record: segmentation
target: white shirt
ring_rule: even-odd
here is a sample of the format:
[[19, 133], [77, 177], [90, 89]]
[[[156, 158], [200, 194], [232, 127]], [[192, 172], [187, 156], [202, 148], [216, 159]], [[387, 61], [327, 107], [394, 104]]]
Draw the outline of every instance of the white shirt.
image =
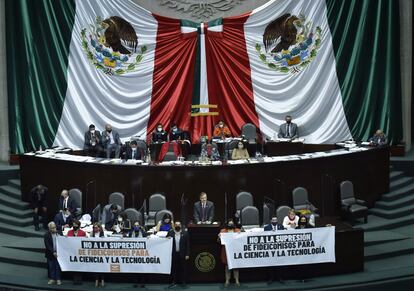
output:
[[112, 131], [108, 134], [108, 135], [110, 139], [110, 144], [114, 144], [115, 142]]
[[180, 243], [181, 231], [179, 232], [175, 232], [175, 249], [176, 247], [175, 251], [178, 252], [180, 251], [179, 244]]
[[[299, 218], [296, 214], [295, 217], [293, 221], [289, 219], [289, 216], [286, 216], [283, 221], [283, 227], [286, 229], [295, 229], [298, 225]], [[291, 226], [291, 222], [292, 223], [294, 222], [296, 226], [294, 227]]]

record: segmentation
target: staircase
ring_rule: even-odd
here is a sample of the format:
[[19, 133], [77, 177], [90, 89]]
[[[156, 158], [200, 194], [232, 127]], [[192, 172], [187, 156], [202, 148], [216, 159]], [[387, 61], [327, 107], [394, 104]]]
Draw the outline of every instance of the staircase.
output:
[[365, 254], [365, 262], [383, 259], [409, 254], [414, 254], [414, 177], [407, 176], [404, 172], [390, 169], [390, 192], [382, 195], [381, 199], [375, 203], [375, 207], [369, 209], [368, 224], [360, 224], [356, 226], [365, 230], [364, 236]]

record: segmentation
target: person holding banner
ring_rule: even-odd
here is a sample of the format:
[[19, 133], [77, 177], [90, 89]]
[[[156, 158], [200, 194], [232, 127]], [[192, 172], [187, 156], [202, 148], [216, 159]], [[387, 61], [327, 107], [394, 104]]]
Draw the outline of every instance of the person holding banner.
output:
[[[285, 229], [283, 225], [279, 223], [278, 224], [278, 219], [276, 215], [273, 215], [270, 223], [264, 226], [264, 231], [276, 231], [283, 230]], [[275, 272], [276, 274], [277, 268], [275, 267], [269, 267], [268, 270], [268, 284], [272, 284], [274, 280]], [[279, 278], [279, 282], [283, 282], [281, 278]]]
[[57, 260], [57, 253], [56, 249], [57, 245], [56, 243], [58, 234], [56, 226], [54, 222], [49, 222], [48, 227], [48, 232], [44, 234], [45, 256], [47, 260], [48, 272], [49, 281], [48, 279], [48, 285], [52, 285], [56, 283], [58, 285], [62, 285], [61, 278], [61, 269], [59, 264]]
[[73, 227], [72, 229], [68, 231], [67, 236], [70, 237], [87, 237], [86, 232], [81, 229], [80, 228], [81, 224], [79, 220], [75, 219], [77, 220], [73, 220]]
[[[105, 233], [103, 228], [101, 224], [97, 222], [96, 221], [93, 225], [93, 229], [91, 235], [91, 237], [105, 237]], [[95, 287], [99, 287], [100, 284], [103, 288], [105, 286], [104, 277], [105, 276], [101, 273], [97, 273], [95, 276]]]
[[137, 238], [147, 237], [147, 233], [145, 229], [145, 228], [140, 226], [140, 222], [139, 221], [135, 221], [133, 227], [129, 233], [129, 237], [132, 238], [132, 237]]
[[296, 214], [294, 209], [290, 209], [287, 216], [284, 218], [283, 223], [283, 227], [286, 229], [296, 229], [298, 225], [299, 218]]
[[[231, 270], [228, 269], [227, 258], [226, 254], [225, 247], [226, 246], [222, 245], [221, 252], [221, 260], [222, 262], [225, 266], [225, 280], [224, 287], [228, 287], [230, 283], [231, 275]], [[235, 223], [234, 223], [233, 219], [229, 219], [225, 228], [221, 229], [218, 239], [219, 243], [220, 241], [220, 234], [223, 233], [228, 233], [235, 232], [239, 233], [240, 229], [235, 227]], [[237, 269], [233, 269], [233, 273], [235, 281], [236, 286], [238, 287], [240, 286], [239, 277], [239, 270]]]
[[189, 259], [190, 251], [190, 247], [189, 236], [187, 231], [182, 229], [180, 220], [174, 223], [174, 229], [169, 230], [167, 237], [173, 238], [172, 257], [172, 269], [171, 273], [172, 277], [172, 282], [170, 288], [174, 287], [178, 281], [181, 274], [181, 281], [184, 287], [186, 285], [187, 263]]

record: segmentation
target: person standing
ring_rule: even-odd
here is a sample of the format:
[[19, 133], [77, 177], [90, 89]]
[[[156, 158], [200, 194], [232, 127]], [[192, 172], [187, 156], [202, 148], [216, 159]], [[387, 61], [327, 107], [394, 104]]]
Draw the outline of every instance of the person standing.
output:
[[201, 224], [203, 223], [208, 224], [212, 223], [214, 218], [214, 203], [210, 201], [207, 200], [207, 195], [205, 192], [201, 192], [199, 197], [201, 201], [199, 201], [194, 204], [193, 215], [194, 219], [194, 223]]
[[[93, 225], [93, 227], [91, 237], [98, 237], [103, 238], [105, 237], [105, 233], [103, 228], [101, 224], [97, 222], [96, 221]], [[103, 288], [105, 285], [104, 277], [103, 273], [96, 273], [95, 278], [95, 287], [99, 287], [100, 284]]]
[[41, 213], [42, 219], [42, 221], [44, 229], [47, 229], [47, 207], [46, 203], [47, 199], [48, 188], [40, 184], [31, 189], [30, 194], [30, 201], [31, 207], [33, 210], [33, 221], [35, 228], [36, 232], [40, 230], [39, 225], [39, 213]]
[[187, 265], [187, 261], [189, 260], [190, 252], [190, 247], [189, 236], [187, 231], [182, 229], [180, 220], [174, 223], [174, 229], [169, 230], [167, 237], [173, 238], [172, 263], [172, 272], [171, 270], [172, 278], [172, 282], [170, 288], [174, 287], [179, 281], [181, 276], [181, 281], [184, 287], [186, 285]]
[[[228, 266], [226, 253], [224, 244], [223, 246], [222, 244], [221, 253], [221, 260], [222, 262], [225, 266], [225, 280], [224, 287], [229, 287], [231, 276], [231, 271], [233, 271], [233, 274], [235, 281], [236, 286], [238, 287], [240, 286], [239, 277], [239, 271], [240, 270], [236, 269], [229, 270]], [[218, 239], [219, 243], [220, 241], [220, 234], [223, 233], [239, 233], [240, 229], [235, 227], [235, 223], [234, 223], [233, 219], [229, 219], [226, 226], [222, 229], [221, 230]]]
[[[284, 226], [279, 223], [278, 224], [278, 220], [277, 216], [272, 216], [270, 223], [264, 226], [264, 231], [277, 231], [284, 230]], [[268, 284], [272, 284], [273, 283], [275, 274], [278, 270], [278, 268], [276, 267], [269, 267], [268, 270]], [[280, 274], [279, 275], [279, 281], [282, 282], [282, 280]]]
[[69, 209], [70, 213], [75, 217], [76, 217], [77, 211], [77, 207], [78, 207], [76, 202], [73, 198], [69, 196], [69, 191], [65, 189], [61, 191], [61, 196], [59, 197], [58, 208], [60, 211], [64, 211], [64, 209]]
[[48, 232], [45, 233], [44, 238], [45, 252], [45, 256], [47, 260], [48, 272], [49, 279], [48, 281], [48, 285], [52, 285], [56, 283], [58, 285], [62, 285], [61, 278], [61, 269], [57, 259], [57, 243], [56, 243], [58, 235], [55, 223], [53, 222], [49, 222], [48, 227]]

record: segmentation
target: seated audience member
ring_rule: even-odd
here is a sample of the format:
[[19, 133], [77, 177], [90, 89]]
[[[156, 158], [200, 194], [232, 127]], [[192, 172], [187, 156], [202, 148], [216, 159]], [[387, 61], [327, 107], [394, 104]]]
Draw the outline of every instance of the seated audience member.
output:
[[190, 244], [189, 235], [187, 231], [181, 227], [181, 222], [177, 220], [174, 224], [174, 228], [169, 231], [167, 237], [171, 237], [173, 239], [172, 256], [172, 269], [171, 273], [172, 277], [172, 281], [170, 287], [174, 287], [181, 277], [181, 282], [184, 287], [186, 285], [187, 271], [187, 261], [189, 260], [190, 252]]
[[101, 135], [99, 131], [95, 130], [95, 125], [91, 124], [89, 127], [89, 130], [85, 132], [84, 137], [84, 150], [86, 154], [86, 155], [91, 156], [97, 157], [101, 153], [103, 149], [101, 145]]
[[249, 158], [249, 154], [242, 141], [239, 141], [238, 144], [237, 148], [234, 148], [232, 152], [232, 160], [248, 159]]
[[105, 232], [102, 226], [99, 222], [95, 222], [93, 225], [92, 231], [91, 233], [91, 237], [106, 237]]
[[279, 223], [278, 224], [278, 220], [277, 216], [272, 216], [271, 221], [270, 223], [264, 226], [264, 231], [271, 231], [284, 230], [284, 226]]
[[171, 215], [167, 213], [165, 213], [162, 218], [162, 220], [157, 223], [156, 227], [156, 231], [170, 231], [173, 227], [173, 223]]
[[57, 231], [56, 226], [54, 222], [49, 222], [48, 227], [48, 232], [45, 233], [44, 238], [45, 252], [45, 256], [47, 259], [48, 275], [49, 279], [48, 281], [48, 285], [52, 285], [56, 283], [58, 285], [62, 285], [61, 278], [61, 271], [60, 266], [57, 260], [57, 254], [56, 243], [58, 234]]
[[68, 231], [67, 236], [70, 237], [85, 237], [87, 236], [85, 231], [84, 231], [80, 228], [81, 224], [79, 220], [75, 219], [74, 221], [73, 219], [73, 225], [72, 229]]
[[120, 234], [122, 234], [122, 236], [127, 236], [131, 230], [131, 222], [127, 217], [126, 213], [120, 213], [117, 218], [112, 228], [113, 233]]
[[217, 138], [224, 139], [230, 137], [231, 137], [231, 133], [229, 127], [226, 125], [224, 123], [221, 119], [215, 127], [213, 133], [213, 138]]
[[139, 221], [135, 221], [132, 228], [129, 233], [129, 237], [136, 238], [147, 237], [147, 233], [144, 227], [141, 226]]
[[106, 230], [111, 231], [116, 222], [121, 211], [121, 206], [120, 206], [116, 204], [112, 204], [109, 208], [106, 206], [102, 214], [102, 218], [101, 220], [104, 225]]
[[387, 138], [382, 130], [378, 129], [371, 138], [369, 138], [368, 142], [369, 142], [371, 146], [375, 146], [379, 147], [387, 145]]
[[[236, 286], [238, 287], [240, 286], [239, 277], [239, 271], [240, 270], [236, 269], [229, 270], [228, 266], [226, 253], [224, 244], [221, 247], [221, 260], [222, 262], [225, 266], [225, 282], [224, 287], [228, 287], [230, 283], [231, 275], [231, 271], [233, 271], [233, 273], [235, 281]], [[220, 241], [220, 234], [223, 233], [230, 233], [234, 232], [239, 233], [240, 229], [236, 227], [234, 222], [233, 219], [229, 219], [225, 227], [221, 230], [218, 239], [219, 243]]]
[[183, 132], [183, 130], [179, 128], [178, 127], [174, 122], [171, 126], [171, 129], [169, 135], [169, 141], [180, 141], [184, 139]]
[[[102, 238], [105, 237], [105, 233], [103, 228], [101, 224], [97, 222], [96, 221], [93, 225], [92, 234], [91, 232], [91, 237], [98, 237]], [[96, 273], [95, 278], [95, 287], [99, 287], [100, 284], [103, 288], [105, 285], [104, 278], [104, 274], [102, 273]]]
[[298, 133], [298, 129], [297, 124], [294, 123], [290, 121], [292, 121], [292, 117], [289, 115], [288, 114], [285, 118], [286, 123], [280, 125], [278, 136], [280, 138], [285, 138], [292, 139], [292, 140], [299, 137]]
[[102, 132], [102, 138], [101, 136], [103, 148], [106, 152], [106, 158], [109, 159], [112, 151], [116, 152], [115, 153], [115, 158], [119, 158], [122, 144], [119, 134], [117, 131], [113, 130], [111, 125], [107, 124], [105, 127], [105, 131]]
[[78, 207], [76, 202], [73, 198], [69, 196], [69, 191], [65, 189], [63, 191], [62, 189], [61, 195], [59, 198], [58, 207], [60, 211], [63, 211], [65, 209], [69, 209], [70, 213], [74, 216], [76, 216], [77, 212], [77, 207]]
[[209, 224], [213, 222], [214, 218], [214, 203], [210, 201], [207, 200], [207, 195], [205, 192], [201, 192], [199, 198], [200, 199], [198, 202], [194, 203], [193, 214], [194, 219], [194, 223], [200, 224], [204, 223]]
[[167, 142], [168, 137], [167, 132], [163, 129], [163, 125], [160, 123], [158, 123], [156, 128], [154, 132], [152, 134], [152, 142], [155, 143]]
[[211, 160], [214, 161], [216, 161], [220, 159], [220, 154], [217, 148], [210, 143], [206, 144], [204, 144], [202, 145], [201, 154], [202, 157], [206, 157]]
[[61, 235], [63, 235], [63, 231], [65, 227], [66, 228], [72, 227], [73, 219], [69, 209], [67, 208], [62, 211], [57, 213], [55, 216], [54, 220], [57, 230], [57, 232]]
[[297, 228], [298, 224], [299, 218], [296, 214], [294, 210], [295, 209], [290, 209], [287, 216], [284, 218], [283, 223], [283, 227], [286, 229], [293, 229]]
[[31, 207], [33, 210], [33, 221], [35, 228], [36, 231], [40, 230], [39, 225], [39, 212], [41, 213], [42, 217], [42, 221], [44, 229], [47, 229], [47, 205], [46, 207], [47, 201], [46, 203], [47, 199], [48, 188], [40, 184], [31, 189], [30, 194], [30, 203]]
[[298, 227], [296, 228], [300, 229], [311, 228], [313, 227], [309, 224], [307, 217], [303, 215], [302, 214], [299, 218], [298, 223]]
[[128, 159], [139, 160], [143, 159], [145, 154], [141, 148], [140, 150], [137, 146], [137, 141], [133, 140], [129, 143], [129, 147], [126, 149], [125, 158], [125, 159], [130, 160]]

